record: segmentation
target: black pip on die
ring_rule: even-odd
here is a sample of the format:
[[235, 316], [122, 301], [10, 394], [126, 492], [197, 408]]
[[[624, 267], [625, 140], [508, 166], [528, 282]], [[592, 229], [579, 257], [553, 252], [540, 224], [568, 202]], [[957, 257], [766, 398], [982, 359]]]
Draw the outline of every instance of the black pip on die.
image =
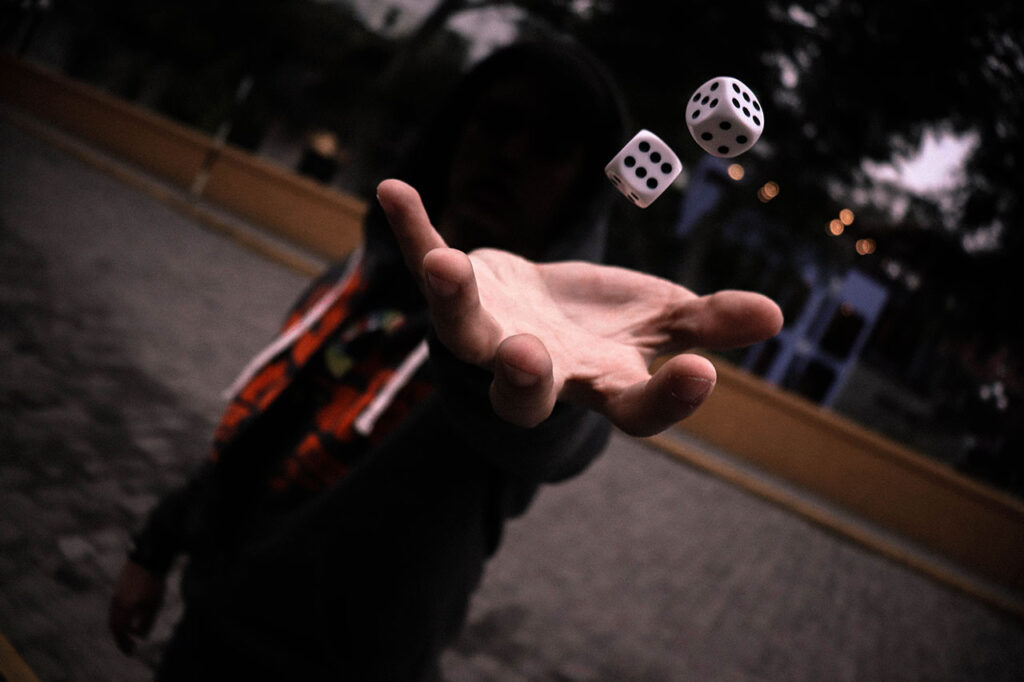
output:
[[640, 208], [649, 206], [672, 183], [682, 170], [681, 162], [671, 148], [653, 133], [647, 130], [640, 130], [605, 167], [605, 173], [618, 190]]
[[692, 136], [699, 146], [714, 156], [728, 158], [736, 156], [750, 149], [758, 139], [763, 131], [764, 119], [762, 108], [751, 90], [740, 81], [730, 77], [716, 77], [701, 85], [690, 99], [686, 109], [686, 121]]

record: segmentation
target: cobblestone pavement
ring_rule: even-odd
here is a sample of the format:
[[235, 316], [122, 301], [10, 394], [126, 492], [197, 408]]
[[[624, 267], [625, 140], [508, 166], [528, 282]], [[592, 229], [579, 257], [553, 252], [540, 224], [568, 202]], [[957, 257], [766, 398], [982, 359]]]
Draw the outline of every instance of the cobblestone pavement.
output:
[[[0, 118], [0, 628], [44, 682], [146, 680], [181, 606], [173, 593], [152, 639], [134, 660], [121, 656], [105, 633], [107, 599], [131, 531], [162, 493], [177, 484], [203, 456], [221, 403], [216, 395], [278, 324], [280, 314], [304, 284], [304, 278], [211, 233], [147, 196], [81, 163]], [[444, 660], [452, 681], [581, 680], [1013, 680], [1024, 670], [1024, 630], [1019, 623], [828, 533], [725, 483], [669, 460], [640, 442], [617, 436], [603, 459], [577, 480], [546, 490], [528, 516], [511, 524], [504, 547], [490, 566], [463, 636]]]

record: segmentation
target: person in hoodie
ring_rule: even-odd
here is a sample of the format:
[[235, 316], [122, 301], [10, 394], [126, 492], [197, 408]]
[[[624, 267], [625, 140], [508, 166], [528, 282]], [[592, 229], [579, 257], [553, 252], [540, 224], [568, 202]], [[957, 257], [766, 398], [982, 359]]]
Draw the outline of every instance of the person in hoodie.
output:
[[[378, 204], [367, 214], [362, 248], [313, 282], [287, 317], [280, 336], [242, 372], [216, 432], [210, 459], [186, 486], [161, 500], [138, 534], [112, 598], [109, 627], [126, 653], [149, 631], [162, 599], [167, 573], [179, 554], [189, 557], [181, 583], [185, 608], [156, 675], [161, 680], [256, 678], [391, 680], [437, 680], [440, 654], [458, 633], [486, 561], [498, 549], [505, 521], [525, 512], [540, 486], [580, 474], [605, 447], [612, 424], [633, 435], [656, 433], [690, 414], [709, 394], [716, 374], [707, 359], [683, 351], [694, 347], [723, 348], [757, 342], [776, 333], [782, 321], [777, 306], [755, 293], [729, 291], [701, 297], [663, 279], [597, 264], [603, 253], [606, 215], [613, 193], [601, 169], [627, 139], [626, 116], [614, 85], [601, 66], [579, 47], [558, 42], [518, 44], [498, 51], [469, 72], [395, 178], [378, 185]], [[671, 356], [652, 377], [648, 368], [659, 356]]]

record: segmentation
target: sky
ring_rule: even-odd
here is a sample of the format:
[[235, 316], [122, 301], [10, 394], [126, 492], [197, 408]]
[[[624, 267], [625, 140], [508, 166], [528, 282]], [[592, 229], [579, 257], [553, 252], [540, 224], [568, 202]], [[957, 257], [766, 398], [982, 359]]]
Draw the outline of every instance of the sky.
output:
[[921, 146], [915, 155], [905, 159], [898, 159], [884, 164], [865, 162], [864, 168], [872, 177], [885, 181], [891, 181], [915, 193], [926, 194], [952, 189], [962, 183], [963, 164], [977, 144], [977, 138], [971, 135], [960, 136], [928, 130], [923, 137]]
[[[515, 37], [515, 28], [512, 21], [519, 12], [516, 8], [505, 6], [501, 7], [488, 7], [459, 13], [452, 20], [451, 27], [470, 41], [469, 56], [470, 61], [476, 61], [490, 53], [494, 48], [508, 42]], [[402, 9], [392, 30], [396, 34], [406, 33], [414, 29], [438, 3], [438, 0], [392, 0], [388, 3], [377, 0], [350, 0], [350, 4], [370, 27], [381, 28], [385, 17], [394, 7]]]
[[394, 28], [395, 32], [401, 34], [414, 29], [425, 16], [438, 4], [438, 0], [392, 0], [385, 2], [378, 0], [348, 0], [342, 4], [350, 4], [370, 27], [379, 28], [383, 23], [384, 18], [392, 8], [400, 8], [401, 12]]

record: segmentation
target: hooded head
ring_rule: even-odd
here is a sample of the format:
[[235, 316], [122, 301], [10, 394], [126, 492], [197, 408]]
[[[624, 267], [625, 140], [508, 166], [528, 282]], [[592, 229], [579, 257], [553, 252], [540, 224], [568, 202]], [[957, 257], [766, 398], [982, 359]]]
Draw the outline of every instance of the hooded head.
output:
[[[523, 42], [498, 50], [473, 68], [461, 81], [429, 127], [425, 129], [397, 176], [418, 189], [430, 216], [450, 246], [467, 251], [481, 247], [502, 248], [539, 261], [574, 259], [599, 260], [603, 255], [607, 209], [613, 194], [602, 169], [620, 148], [626, 132], [626, 114], [614, 82], [599, 63], [573, 42]], [[367, 222], [367, 255], [381, 257], [397, 249], [379, 213]]]

